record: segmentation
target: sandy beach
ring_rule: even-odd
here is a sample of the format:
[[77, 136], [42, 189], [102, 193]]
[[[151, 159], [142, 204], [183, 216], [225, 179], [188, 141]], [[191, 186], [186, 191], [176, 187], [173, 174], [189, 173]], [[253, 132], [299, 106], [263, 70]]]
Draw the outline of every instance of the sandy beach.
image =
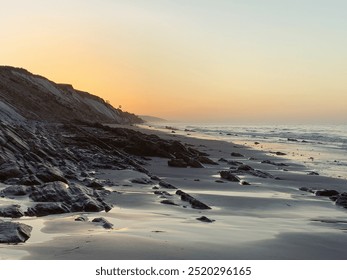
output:
[[[116, 170], [102, 169], [96, 170], [95, 177], [105, 182], [106, 189], [112, 191], [106, 201], [114, 206], [109, 212], [85, 213], [73, 213], [40, 217], [25, 217], [17, 220], [33, 227], [30, 239], [25, 243], [14, 245], [0, 244], [1, 259], [195, 259], [347, 259], [347, 254], [343, 246], [347, 241], [347, 210], [337, 205], [328, 197], [314, 195], [317, 190], [332, 189], [342, 194], [347, 188], [346, 180], [321, 176], [308, 175], [309, 169], [302, 165], [284, 158], [274, 153], [268, 153], [227, 142], [189, 137], [184, 136], [185, 132], [177, 133], [167, 133], [140, 128], [135, 128], [145, 133], [155, 134], [167, 139], [174, 139], [206, 153], [219, 165], [203, 164], [204, 168], [182, 168], [168, 166], [166, 158], [147, 158], [145, 167], [150, 173], [159, 178], [152, 179], [145, 174], [134, 170]], [[251, 167], [252, 174], [245, 171], [237, 174], [240, 183], [221, 178], [220, 171], [233, 169], [232, 164]], [[189, 201], [184, 201], [177, 193], [178, 189], [208, 206], [211, 209], [195, 209]], [[91, 220], [101, 216], [114, 225], [110, 230]], [[255, 176], [257, 170], [272, 177], [266, 178]], [[83, 217], [82, 221], [74, 221], [78, 217]], [[159, 180], [167, 184], [159, 184]]]

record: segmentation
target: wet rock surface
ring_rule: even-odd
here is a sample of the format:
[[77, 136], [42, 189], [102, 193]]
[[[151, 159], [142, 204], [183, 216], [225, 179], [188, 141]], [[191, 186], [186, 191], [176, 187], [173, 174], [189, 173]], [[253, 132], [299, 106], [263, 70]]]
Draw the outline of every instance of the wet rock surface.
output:
[[206, 216], [202, 216], [198, 218], [195, 219], [200, 221], [202, 222], [209, 223], [211, 223], [215, 221], [215, 220], [207, 218]]
[[98, 223], [99, 224], [106, 229], [111, 229], [113, 228], [113, 224], [108, 221], [104, 218], [102, 217], [98, 217], [100, 218], [95, 218], [91, 221], [94, 223]]
[[20, 243], [24, 242], [29, 239], [31, 235], [32, 227], [28, 225], [21, 223], [6, 222], [0, 221], [0, 243]]
[[205, 210], [207, 209], [211, 209], [210, 207], [200, 201], [196, 199], [190, 195], [180, 190], [178, 190], [177, 189], [176, 194], [180, 196], [181, 200], [184, 201], [189, 202], [192, 208]]
[[19, 205], [9, 205], [11, 206], [0, 207], [0, 217], [21, 218], [20, 217], [24, 216], [24, 212], [21, 210], [21, 206]]

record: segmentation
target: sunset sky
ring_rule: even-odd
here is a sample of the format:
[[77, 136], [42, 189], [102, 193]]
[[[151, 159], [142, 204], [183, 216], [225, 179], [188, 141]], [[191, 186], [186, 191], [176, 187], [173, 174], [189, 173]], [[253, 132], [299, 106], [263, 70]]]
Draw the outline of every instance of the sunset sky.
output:
[[138, 114], [152, 115], [174, 120], [200, 121], [265, 122], [302, 122], [347, 123], [347, 1], [295, 0], [147, 0], [14, 0], [10, 1], [0, 0], [0, 25], [1, 31], [0, 64], [22, 67], [34, 73], [42, 75], [56, 82], [73, 84], [75, 88], [87, 91], [108, 100], [116, 107], [121, 104], [123, 109]]

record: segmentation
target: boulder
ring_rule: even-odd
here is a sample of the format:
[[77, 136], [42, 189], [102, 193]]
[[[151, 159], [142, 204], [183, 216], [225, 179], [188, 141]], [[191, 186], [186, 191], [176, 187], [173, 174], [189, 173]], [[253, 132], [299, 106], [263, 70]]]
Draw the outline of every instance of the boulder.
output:
[[23, 216], [24, 216], [24, 214], [22, 210], [20, 208], [22, 207], [19, 205], [11, 205], [9, 206], [1, 207], [0, 210], [0, 216], [2, 217], [19, 218]]
[[211, 223], [215, 221], [215, 220], [210, 219], [205, 216], [201, 216], [201, 217], [195, 219], [200, 221], [202, 221], [200, 222]]
[[195, 159], [191, 159], [188, 163], [189, 166], [193, 168], [204, 168], [204, 167], [199, 161]]
[[206, 209], [211, 209], [210, 207], [198, 200], [186, 193], [180, 190], [178, 190], [177, 189], [176, 194], [179, 195], [182, 201], [186, 201], [190, 203], [192, 207], [192, 208], [205, 210]]
[[236, 182], [240, 182], [240, 178], [235, 175], [229, 170], [230, 171], [224, 170], [219, 172], [221, 173], [220, 174], [221, 178], [225, 179], [229, 181]]
[[22, 223], [4, 222], [0, 222], [0, 243], [19, 243], [24, 242], [29, 239], [31, 235], [32, 227], [28, 225]]
[[19, 196], [23, 196], [27, 195], [30, 192], [31, 188], [31, 187], [24, 186], [20, 185], [15, 185], [7, 187], [6, 188], [0, 191], [0, 196], [5, 197]]
[[168, 162], [168, 166], [172, 167], [176, 167], [185, 168], [188, 166], [187, 162], [182, 159], [178, 158], [174, 158], [176, 159], [170, 159]]
[[329, 197], [339, 195], [339, 192], [335, 190], [330, 189], [330, 190], [325, 189], [323, 190], [319, 190], [315, 192], [315, 195], [318, 196], [322, 196]]
[[70, 206], [63, 203], [56, 202], [52, 202], [50, 203], [39, 203], [34, 206], [30, 207], [29, 207], [25, 213], [26, 216], [38, 216], [36, 217], [46, 216], [56, 214], [70, 213]]
[[95, 218], [91, 221], [95, 223], [98, 223], [104, 227], [106, 229], [111, 229], [113, 228], [113, 224], [109, 222], [104, 218], [102, 217], [98, 217], [100, 218]]
[[231, 155], [231, 156], [236, 157], [243, 157], [245, 156], [241, 154], [236, 152], [232, 152]]
[[335, 204], [336, 202], [336, 205], [346, 208], [347, 208], [347, 193], [345, 192], [343, 193], [342, 193], [338, 195]]

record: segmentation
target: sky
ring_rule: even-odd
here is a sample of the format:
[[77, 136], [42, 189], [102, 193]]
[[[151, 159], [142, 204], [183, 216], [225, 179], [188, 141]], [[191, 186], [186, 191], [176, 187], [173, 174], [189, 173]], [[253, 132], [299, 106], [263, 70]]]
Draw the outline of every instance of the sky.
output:
[[70, 83], [76, 88], [102, 97], [116, 107], [121, 105], [123, 110], [142, 115], [150, 115], [172, 120], [203, 122], [264, 123], [347, 123], [347, 1], [329, 0], [212, 0], [33, 0], [0, 0], [0, 27], [1, 33], [0, 64], [21, 67], [59, 83]]

